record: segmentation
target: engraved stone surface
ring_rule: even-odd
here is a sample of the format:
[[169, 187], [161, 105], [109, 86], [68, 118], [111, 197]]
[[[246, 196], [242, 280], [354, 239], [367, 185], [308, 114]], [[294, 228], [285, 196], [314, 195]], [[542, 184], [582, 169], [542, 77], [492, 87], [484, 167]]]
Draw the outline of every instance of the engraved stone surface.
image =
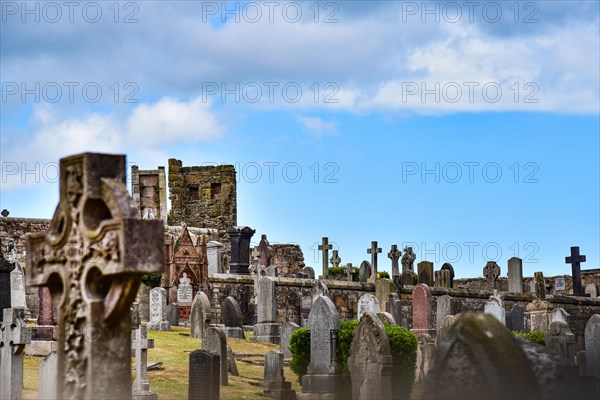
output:
[[600, 314], [594, 314], [587, 322], [585, 330], [585, 344], [587, 372], [588, 373], [596, 377], [596, 379], [600, 379]]
[[223, 387], [228, 385], [228, 373], [227, 350], [227, 339], [224, 333], [216, 327], [211, 327], [206, 329], [202, 341], [202, 349], [215, 352], [220, 357], [220, 383]]
[[190, 353], [189, 358], [189, 373], [188, 396], [188, 400], [219, 400], [220, 396], [220, 357], [215, 352], [204, 350], [195, 350]]
[[290, 358], [292, 355], [289, 347], [291, 335], [292, 335], [294, 331], [300, 328], [300, 326], [293, 322], [286, 322], [281, 325], [281, 333], [280, 350], [283, 354], [285, 358]]
[[486, 279], [487, 287], [488, 290], [492, 290], [496, 288], [497, 279], [500, 276], [501, 270], [497, 263], [493, 261], [488, 261], [483, 269], [483, 274]]
[[22, 399], [23, 375], [23, 366], [25, 345], [31, 343], [31, 329], [25, 326], [24, 315], [24, 309], [7, 308], [3, 310], [3, 319], [0, 330], [0, 399]]
[[413, 310], [413, 324], [412, 331], [418, 334], [432, 334], [435, 332], [432, 320], [432, 296], [430, 287], [424, 284], [420, 283], [413, 288], [413, 302], [412, 306]]
[[167, 316], [167, 293], [165, 289], [157, 286], [150, 291], [150, 319], [148, 323], [148, 329], [152, 331], [170, 331], [170, 325]]
[[154, 340], [147, 337], [147, 327], [143, 326], [140, 326], [132, 332], [132, 348], [135, 358], [135, 379], [133, 383], [133, 391], [132, 395], [134, 400], [158, 400], [158, 395], [150, 390], [150, 385], [147, 373], [147, 355], [148, 349], [154, 348]]
[[226, 328], [225, 332], [227, 337], [241, 339], [245, 338], [243, 330], [243, 315], [237, 301], [232, 296], [226, 297], [221, 306], [221, 319]]
[[525, 324], [524, 320], [525, 316], [524, 313], [523, 308], [518, 305], [519, 304], [514, 304], [510, 311], [506, 315], [506, 327], [511, 331], [525, 331]]
[[358, 301], [357, 306], [357, 320], [361, 321], [360, 320], [363, 314], [367, 312], [375, 313], [380, 312], [381, 306], [378, 299], [372, 294], [368, 293], [361, 296]]
[[401, 252], [398, 248], [396, 244], [392, 244], [390, 251], [388, 254], [388, 258], [390, 258], [392, 262], [392, 277], [396, 276], [400, 276], [399, 264], [399, 260], [402, 253]]
[[429, 287], [433, 287], [434, 281], [434, 266], [432, 262], [427, 261], [423, 261], [417, 264], [418, 271], [418, 275], [419, 283], [428, 285]]
[[386, 311], [387, 307], [387, 303], [389, 295], [396, 292], [396, 287], [393, 281], [387, 278], [383, 278], [378, 280], [375, 284], [375, 294], [380, 304], [380, 311]]
[[451, 296], [447, 295], [439, 296], [437, 300], [436, 313], [436, 329], [438, 333], [446, 316], [455, 314], [454, 313], [453, 300]]
[[212, 318], [211, 306], [208, 298], [204, 292], [198, 290], [192, 304], [190, 316], [191, 337], [196, 338], [202, 338], [204, 330], [208, 327]]

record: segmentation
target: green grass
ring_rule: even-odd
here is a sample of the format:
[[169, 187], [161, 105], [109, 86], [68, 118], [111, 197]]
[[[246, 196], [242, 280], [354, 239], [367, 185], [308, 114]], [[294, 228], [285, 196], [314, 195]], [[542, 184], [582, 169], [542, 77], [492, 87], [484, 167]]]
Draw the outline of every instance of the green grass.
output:
[[[189, 328], [172, 328], [172, 332], [148, 332], [148, 337], [154, 340], [154, 348], [148, 351], [148, 362], [162, 362], [163, 364], [160, 370], [148, 372], [151, 390], [159, 395], [159, 399], [187, 399], [189, 355], [191, 351], [202, 348], [200, 339], [191, 338]], [[262, 366], [252, 365], [240, 361], [238, 356], [237, 364], [240, 377], [229, 375], [229, 386], [221, 386], [221, 399], [246, 399], [251, 400], [266, 399], [262, 396], [263, 388], [259, 386], [262, 382], [264, 372]], [[280, 346], [253, 342], [248, 340], [234, 339], [229, 338], [228, 343], [235, 354], [250, 354], [242, 358], [257, 361], [267, 352], [274, 349], [278, 350]], [[39, 365], [41, 360], [39, 357], [25, 356], [24, 375], [24, 399], [37, 399]], [[285, 367], [285, 374], [286, 380], [291, 382], [293, 389], [300, 393], [300, 387], [289, 367]], [[132, 368], [135, 362], [132, 358]]]

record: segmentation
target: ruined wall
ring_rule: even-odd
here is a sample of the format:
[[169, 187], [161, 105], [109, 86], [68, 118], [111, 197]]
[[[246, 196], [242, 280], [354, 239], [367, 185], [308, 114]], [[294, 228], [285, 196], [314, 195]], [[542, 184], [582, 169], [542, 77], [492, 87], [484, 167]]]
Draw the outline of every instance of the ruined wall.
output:
[[163, 223], [167, 224], [167, 204], [166, 181], [165, 166], [159, 166], [157, 170], [139, 170], [138, 166], [131, 166], [131, 191], [132, 197], [140, 212], [139, 214], [141, 218], [154, 218], [163, 220]]
[[237, 226], [236, 172], [233, 165], [183, 167], [181, 161], [176, 159], [169, 159], [168, 183], [170, 195], [171, 207], [168, 218], [168, 225], [179, 225], [184, 222], [189, 226], [198, 227], [207, 227], [225, 230], [232, 226]]
[[0, 238], [2, 245], [1, 249], [4, 254], [7, 254], [8, 245], [10, 240], [14, 241], [17, 254], [24, 256], [26, 245], [26, 235], [30, 233], [34, 233], [48, 230], [51, 220], [47, 219], [0, 217]]

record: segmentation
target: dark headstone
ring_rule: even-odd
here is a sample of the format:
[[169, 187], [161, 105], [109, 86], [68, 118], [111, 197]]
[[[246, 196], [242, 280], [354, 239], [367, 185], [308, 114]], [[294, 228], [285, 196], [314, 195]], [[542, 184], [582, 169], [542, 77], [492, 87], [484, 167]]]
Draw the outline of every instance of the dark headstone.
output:
[[359, 268], [359, 282], [367, 282], [372, 272], [371, 264], [367, 261], [366, 260], [361, 263], [361, 264]]
[[0, 244], [0, 322], [2, 322], [2, 310], [6, 309], [11, 308], [11, 277], [10, 273], [15, 269], [15, 264], [8, 261], [4, 256], [1, 249], [1, 242]]
[[255, 232], [256, 231], [247, 226], [243, 227], [237, 226], [228, 228], [227, 232], [230, 238], [231, 244], [231, 256], [229, 269], [231, 274], [249, 275], [250, 253], [250, 241]]
[[450, 288], [454, 287], [453, 286], [453, 282], [455, 277], [455, 274], [453, 266], [449, 263], [444, 263], [441, 268], [441, 270], [446, 270], [450, 271]]
[[513, 331], [525, 331], [524, 313], [524, 309], [517, 304], [514, 304], [510, 311], [506, 313], [506, 326], [508, 330]]
[[166, 306], [166, 310], [167, 320], [168, 321], [170, 326], [175, 326], [175, 327], [179, 326], [179, 305], [176, 303], [171, 303]]
[[315, 272], [313, 268], [309, 266], [305, 266], [303, 269], [304, 274], [305, 274], [307, 279], [315, 279]]
[[565, 257], [565, 263], [571, 264], [572, 268], [573, 288], [573, 295], [579, 296], [584, 294], [582, 289], [581, 282], [581, 262], [586, 262], [586, 255], [580, 255], [580, 251], [579, 247], [575, 246], [571, 248], [571, 254], [569, 257]]
[[483, 274], [486, 279], [487, 285], [487, 290], [492, 290], [496, 288], [496, 283], [499, 276], [500, 276], [501, 270], [497, 263], [493, 261], [489, 261], [483, 269]]
[[223, 301], [221, 308], [221, 316], [223, 324], [227, 327], [242, 328], [243, 330], [243, 316], [241, 310], [237, 301], [233, 297], [229, 296]]
[[4, 217], [8, 217], [10, 213], [9, 212], [7, 209], [3, 209], [1, 213], [2, 216]]
[[339, 251], [337, 250], [333, 250], [331, 259], [330, 260], [331, 263], [333, 267], [337, 267], [339, 266], [341, 262], [341, 258], [339, 256]]
[[401, 263], [402, 265], [403, 271], [407, 270], [414, 271], [413, 263], [416, 258], [416, 254], [413, 252], [413, 248], [411, 247], [405, 247], [404, 250], [404, 254], [401, 259]]
[[219, 400], [220, 396], [220, 357], [214, 351], [200, 350], [195, 350], [190, 353], [189, 360], [189, 373], [188, 400]]
[[417, 282], [416, 283], [417, 277], [416, 275], [412, 270], [408, 269], [404, 269], [401, 276], [401, 281], [402, 285], [415, 285]]
[[434, 267], [432, 262], [427, 261], [423, 261], [417, 264], [418, 272], [418, 278], [420, 284], [425, 284], [431, 287], [435, 286], [434, 285]]

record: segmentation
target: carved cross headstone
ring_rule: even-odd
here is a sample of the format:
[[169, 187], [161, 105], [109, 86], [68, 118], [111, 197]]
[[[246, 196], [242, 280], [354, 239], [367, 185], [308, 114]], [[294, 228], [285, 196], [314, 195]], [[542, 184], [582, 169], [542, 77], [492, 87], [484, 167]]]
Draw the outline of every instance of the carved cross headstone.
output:
[[0, 399], [5, 399], [10, 400], [22, 398], [23, 375], [23, 362], [25, 345], [31, 342], [31, 329], [25, 327], [24, 316], [24, 309], [18, 309], [8, 308], [3, 310], [3, 321], [1, 325], [0, 348]]
[[147, 355], [148, 349], [154, 348], [154, 340], [147, 338], [147, 326], [139, 326], [138, 328], [132, 331], [132, 350], [136, 360], [135, 379], [133, 383], [133, 399], [146, 400], [154, 400], [158, 399], [158, 395], [150, 391], [150, 386], [147, 374]]
[[413, 252], [413, 248], [411, 247], [405, 247], [404, 250], [404, 254], [401, 259], [401, 260], [403, 271], [407, 270], [414, 271], [413, 266], [413, 264], [416, 258], [416, 254]]
[[395, 244], [391, 246], [391, 250], [388, 254], [388, 258], [390, 258], [392, 262], [392, 277], [396, 276], [400, 276], [399, 265], [398, 260], [400, 259], [401, 253], [398, 249], [397, 245]]
[[353, 280], [353, 275], [354, 269], [352, 263], [347, 263], [346, 266], [347, 280], [348, 282], [352, 282]]
[[483, 274], [486, 279], [487, 285], [488, 290], [492, 290], [496, 288], [496, 282], [501, 272], [500, 268], [495, 261], [488, 261], [486, 265], [483, 270]]
[[125, 156], [87, 153], [60, 159], [60, 200], [47, 232], [30, 234], [27, 241], [28, 286], [48, 286], [53, 294], [59, 297], [58, 318], [59, 332], [57, 382], [57, 397], [62, 398], [86, 398], [107, 399], [131, 397], [130, 347], [130, 306], [136, 296], [143, 274], [162, 272], [164, 265], [164, 229], [162, 220], [141, 220], [134, 202], [129, 195], [125, 183]]
[[371, 281], [374, 282], [377, 278], [378, 271], [377, 264], [377, 254], [382, 252], [382, 249], [377, 247], [377, 241], [372, 241], [371, 246], [367, 251], [368, 254], [371, 254], [371, 260], [372, 270]]
[[322, 244], [318, 246], [318, 250], [322, 250], [322, 257], [323, 279], [327, 279], [328, 275], [328, 251], [332, 249], [332, 245], [328, 243], [328, 237], [323, 237], [322, 240]]
[[8, 217], [10, 213], [7, 209], [3, 209], [1, 213], [2, 216], [6, 218], [7, 217]]
[[331, 263], [334, 267], [338, 267], [339, 266], [341, 262], [341, 258], [339, 257], [338, 250], [333, 250], [333, 252], [332, 256], [330, 260]]
[[565, 263], [571, 264], [572, 268], [573, 288], [573, 295], [579, 296], [584, 294], [582, 289], [581, 282], [581, 262], [586, 262], [586, 255], [580, 255], [580, 248], [576, 246], [571, 248], [571, 255], [565, 258]]

